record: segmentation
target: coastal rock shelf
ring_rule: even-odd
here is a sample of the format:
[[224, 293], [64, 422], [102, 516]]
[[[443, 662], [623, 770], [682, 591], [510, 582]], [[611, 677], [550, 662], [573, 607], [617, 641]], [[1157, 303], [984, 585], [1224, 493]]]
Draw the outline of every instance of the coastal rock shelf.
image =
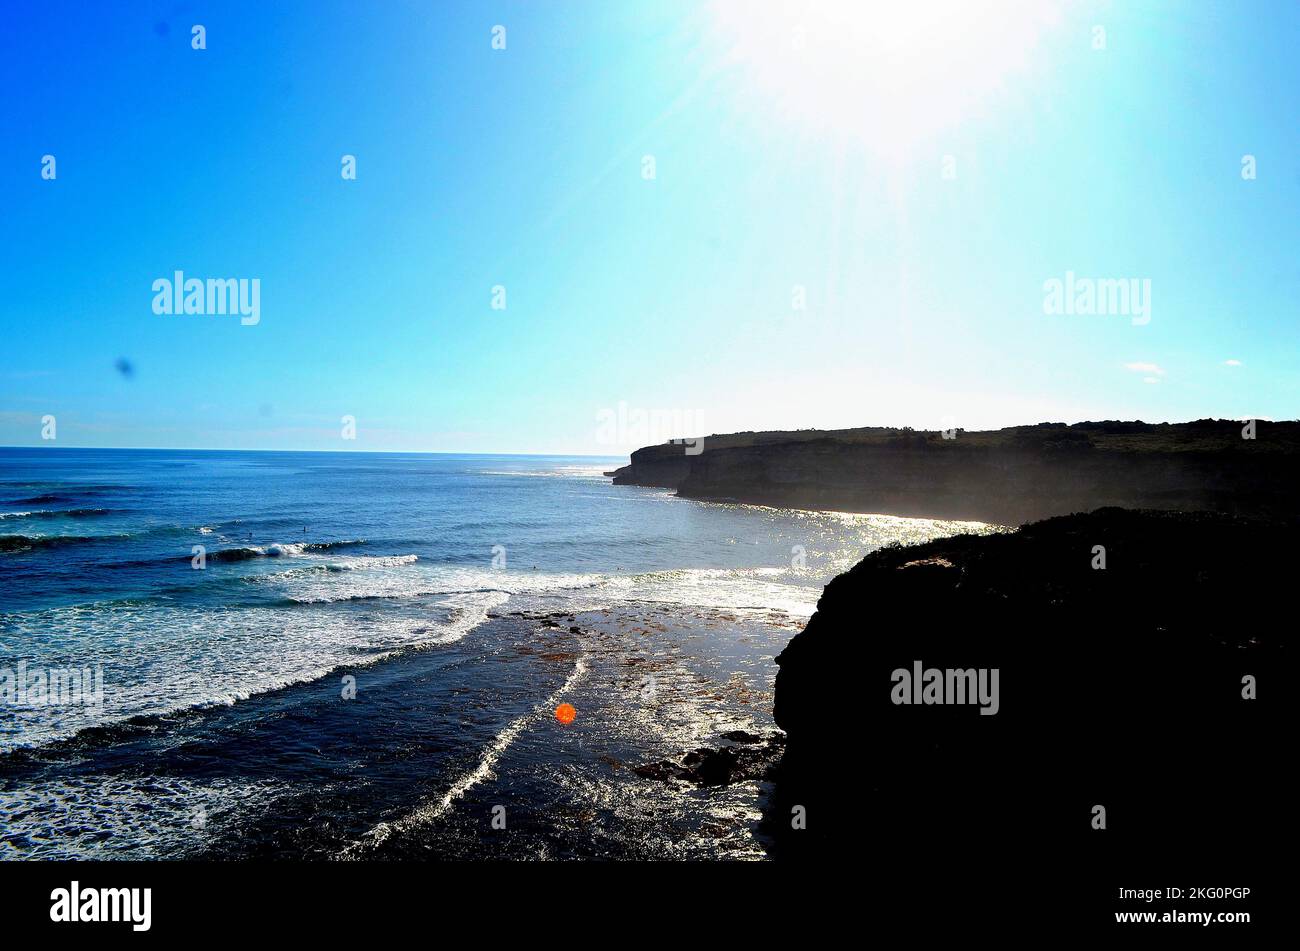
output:
[[1300, 515], [1300, 423], [1241, 422], [1229, 420], [1203, 420], [1180, 424], [1128, 422], [1049, 423], [983, 432], [922, 432], [903, 429], [865, 428], [848, 430], [747, 433], [703, 437], [699, 454], [687, 455], [682, 444], [663, 444], [635, 450], [628, 465], [612, 472], [614, 484], [675, 488], [679, 497], [813, 509], [994, 522], [1009, 525], [1106, 506], [1176, 510], [1200, 510], [1263, 516]]

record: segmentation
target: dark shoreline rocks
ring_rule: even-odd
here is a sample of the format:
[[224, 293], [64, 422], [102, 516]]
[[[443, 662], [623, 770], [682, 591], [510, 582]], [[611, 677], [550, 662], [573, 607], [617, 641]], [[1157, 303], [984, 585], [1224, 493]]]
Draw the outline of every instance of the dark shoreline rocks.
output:
[[703, 747], [687, 753], [679, 761], [665, 760], [634, 767], [633, 771], [642, 778], [683, 781], [703, 786], [718, 786], [767, 777], [780, 760], [785, 748], [785, 737], [776, 731], [763, 736], [742, 731], [731, 731], [720, 736], [727, 743], [718, 747]]
[[[1126, 874], [1150, 856], [1227, 862], [1232, 855], [1281, 840], [1294, 746], [1281, 724], [1294, 714], [1295, 692], [1283, 661], [1294, 649], [1295, 619], [1287, 601], [1300, 542], [1296, 520], [1268, 522], [1211, 514], [1110, 509], [1038, 521], [1010, 534], [955, 536], [920, 545], [879, 549], [828, 584], [811, 620], [777, 657], [774, 716], [788, 738], [766, 822], [778, 856], [948, 856], [955, 847], [966, 862], [994, 855], [1007, 862], [1110, 863]], [[998, 714], [981, 716], [977, 704], [894, 704], [892, 672], [916, 663], [941, 669], [1000, 669]], [[1096, 804], [1107, 808], [1107, 829], [1092, 829]], [[1256, 680], [1257, 699], [1243, 699], [1243, 676]], [[795, 807], [805, 810], [807, 829], [791, 829]], [[1094, 568], [1098, 545], [1105, 549], [1105, 568]]]
[[1073, 424], [1049, 423], [982, 432], [927, 432], [879, 427], [846, 430], [749, 433], [707, 436], [693, 443], [694, 456], [681, 443], [650, 446], [633, 452], [629, 465], [613, 471], [613, 484], [674, 488], [680, 497], [789, 507], [1014, 524], [1106, 506], [1273, 516], [1300, 515], [1300, 499], [1292, 488], [1300, 482], [1300, 423], [1256, 421], [1253, 439], [1242, 439], [1243, 422], [1209, 419], [1177, 424], [1110, 421]]

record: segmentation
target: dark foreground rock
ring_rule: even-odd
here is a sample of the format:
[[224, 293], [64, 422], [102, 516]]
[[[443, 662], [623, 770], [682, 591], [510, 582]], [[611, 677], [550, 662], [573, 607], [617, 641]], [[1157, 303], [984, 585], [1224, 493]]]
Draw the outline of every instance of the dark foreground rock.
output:
[[[981, 869], [1014, 865], [1022, 882], [1041, 867], [1046, 888], [1053, 872], [1111, 862], [1093, 884], [1111, 889], [1159, 860], [1161, 871], [1242, 877], [1239, 864], [1292, 841], [1295, 668], [1284, 661], [1295, 651], [1294, 592], [1300, 529], [1295, 522], [1264, 523], [1214, 515], [1105, 509], [1031, 524], [1011, 534], [951, 538], [875, 552], [827, 586], [812, 619], [777, 658], [774, 719], [787, 732], [787, 748], [766, 821], [778, 856], [870, 857], [876, 868], [966, 869], [975, 880]], [[999, 670], [997, 714], [981, 715], [979, 704], [895, 704], [893, 671], [922, 668]], [[1095, 806], [1104, 806], [1106, 829], [1094, 829]], [[806, 830], [791, 828], [798, 808], [806, 814]], [[1257, 699], [1243, 699], [1247, 678], [1254, 678]], [[1095, 568], [1101, 546], [1106, 567]]]

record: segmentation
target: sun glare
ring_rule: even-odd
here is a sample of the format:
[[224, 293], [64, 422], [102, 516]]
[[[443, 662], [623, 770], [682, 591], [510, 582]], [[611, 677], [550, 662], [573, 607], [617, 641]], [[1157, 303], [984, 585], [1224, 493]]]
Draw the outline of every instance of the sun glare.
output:
[[987, 4], [958, 0], [900, 0], [891, 3], [862, 0], [717, 0], [711, 7], [712, 32], [721, 49], [723, 73], [738, 83], [737, 93], [755, 97], [755, 106], [827, 135], [855, 137], [879, 153], [898, 155], [975, 114], [1015, 75], [1026, 72], [1041, 35], [1060, 20], [1060, 9], [1041, 0], [1002, 0]]

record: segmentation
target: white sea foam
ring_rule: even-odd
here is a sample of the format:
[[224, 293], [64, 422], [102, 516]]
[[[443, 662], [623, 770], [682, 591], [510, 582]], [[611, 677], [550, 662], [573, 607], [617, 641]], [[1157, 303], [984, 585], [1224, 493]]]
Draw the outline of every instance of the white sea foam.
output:
[[268, 603], [201, 608], [192, 602], [154, 599], [95, 603], [0, 615], [0, 658], [20, 654], [47, 667], [104, 666], [104, 708], [4, 709], [0, 718], [0, 750], [44, 743], [102, 723], [196, 706], [233, 703], [270, 690], [319, 678], [340, 667], [373, 662], [400, 649], [452, 643], [462, 637], [508, 601], [514, 610], [575, 612], [635, 604], [666, 604], [733, 613], [779, 613], [798, 621], [814, 612], [826, 576], [855, 562], [864, 549], [891, 538], [934, 537], [960, 524], [872, 516], [831, 516], [824, 513], [781, 513], [780, 518], [802, 518], [812, 539], [843, 517], [859, 527], [851, 537], [831, 534], [839, 547], [814, 570], [799, 567], [689, 568], [644, 572], [546, 572], [527, 569], [434, 565], [410, 555], [344, 554], [303, 544], [276, 544], [281, 558], [234, 561], [244, 583], [255, 586]]
[[528, 713], [513, 720], [490, 743], [476, 767], [457, 778], [443, 795], [422, 804], [406, 816], [393, 822], [381, 822], [343, 851], [342, 858], [355, 859], [366, 850], [379, 845], [393, 835], [403, 835], [434, 821], [446, 813], [467, 791], [493, 774], [493, 768], [500, 757], [521, 733], [531, 725], [551, 715], [560, 700], [586, 675], [588, 668], [586, 655], [578, 657], [573, 670], [559, 688]]
[[205, 783], [167, 775], [136, 777], [96, 775], [20, 783], [0, 797], [0, 859], [80, 860], [178, 858], [196, 854], [223, 831], [238, 827], [244, 817], [261, 813], [287, 788], [272, 782], [245, 782], [223, 779]]
[[0, 751], [43, 744], [72, 735], [87, 727], [195, 707], [231, 704], [271, 690], [319, 679], [338, 667], [372, 663], [401, 649], [453, 643], [486, 619], [489, 611], [509, 598], [503, 591], [485, 591], [433, 597], [406, 610], [338, 614], [311, 610], [289, 611], [272, 607], [227, 607], [205, 610], [170, 602], [105, 602], [5, 615], [0, 641], [0, 656], [11, 653], [17, 643], [46, 666], [103, 665], [104, 699], [102, 710], [86, 706], [6, 707], [0, 722]]
[[715, 569], [680, 569], [630, 574], [610, 573], [553, 573], [527, 570], [415, 565], [415, 556], [369, 557], [330, 558], [327, 564], [257, 576], [249, 581], [279, 592], [283, 597], [302, 604], [325, 604], [373, 598], [410, 599], [463, 591], [482, 592], [495, 591], [515, 598], [519, 610], [533, 610], [570, 599], [573, 604], [560, 606], [568, 610], [592, 610], [626, 602], [664, 603], [718, 609], [780, 611], [799, 618], [811, 615], [822, 590], [820, 582], [795, 569], [773, 568]]

